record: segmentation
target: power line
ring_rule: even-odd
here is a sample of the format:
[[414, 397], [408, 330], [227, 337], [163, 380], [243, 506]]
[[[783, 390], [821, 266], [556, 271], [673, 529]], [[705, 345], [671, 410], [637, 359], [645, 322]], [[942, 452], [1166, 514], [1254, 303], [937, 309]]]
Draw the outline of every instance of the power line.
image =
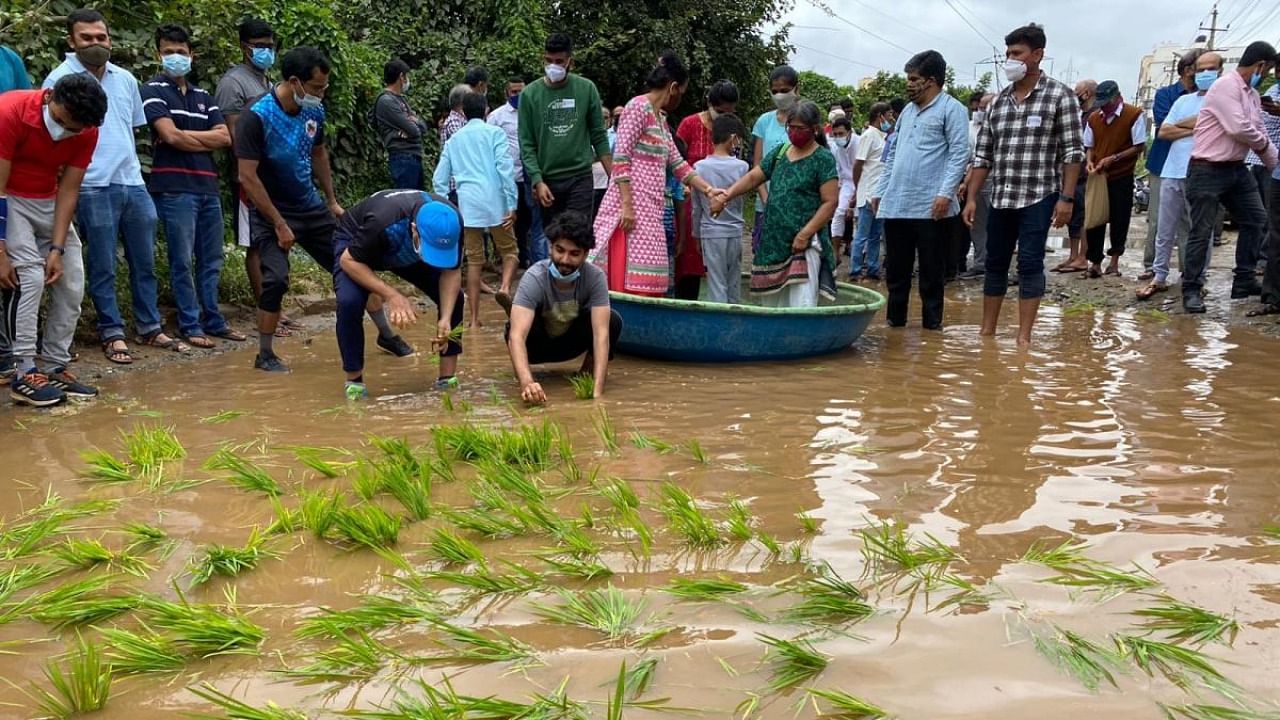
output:
[[796, 43], [792, 43], [795, 47], [846, 62], [852, 64], [859, 65], [877, 70], [882, 70], [881, 66], [871, 64], [836, 55], [823, 50]]
[[941, 42], [946, 42], [946, 39], [912, 26], [909, 22], [905, 22], [901, 19], [885, 13], [874, 6], [860, 0], [852, 0], [857, 4], [894, 22], [902, 24], [906, 29], [911, 30], [922, 36]]
[[900, 45], [872, 31], [862, 27], [850, 21], [838, 14], [819, 0], [809, 0], [810, 4], [822, 11], [829, 16], [846, 24], [892, 47], [908, 53], [916, 52]]
[[986, 43], [991, 46], [994, 53], [995, 47], [995, 43], [988, 38], [971, 22], [960, 11], [953, 2], [953, 0], [945, 0], [947, 5], [956, 15]]
[[977, 12], [971, 7], [961, 0], [956, 0], [956, 3], [965, 10], [980, 24], [986, 27], [990, 31], [999, 35], [1001, 31], [997, 30], [991, 25], [985, 22]]

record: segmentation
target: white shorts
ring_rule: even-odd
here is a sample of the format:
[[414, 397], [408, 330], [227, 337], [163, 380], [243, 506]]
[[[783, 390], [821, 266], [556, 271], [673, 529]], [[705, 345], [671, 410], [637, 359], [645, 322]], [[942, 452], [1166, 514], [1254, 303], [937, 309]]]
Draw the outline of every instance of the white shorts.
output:
[[242, 199], [237, 199], [236, 203], [237, 207], [236, 216], [236, 232], [237, 244], [241, 247], [249, 248], [251, 244], [251, 235], [249, 217], [249, 207]]

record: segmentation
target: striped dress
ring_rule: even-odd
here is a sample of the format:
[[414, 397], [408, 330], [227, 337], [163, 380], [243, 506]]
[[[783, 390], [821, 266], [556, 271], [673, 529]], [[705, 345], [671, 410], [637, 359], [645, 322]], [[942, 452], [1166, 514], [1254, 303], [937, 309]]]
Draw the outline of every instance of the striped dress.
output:
[[[632, 99], [625, 108], [618, 126], [611, 182], [602, 202], [594, 224], [596, 248], [589, 260], [608, 272], [610, 289], [635, 294], [664, 296], [668, 288], [669, 259], [663, 223], [666, 175], [668, 167], [677, 179], [687, 184], [694, 174], [692, 168], [681, 157], [672, 140], [664, 115], [657, 114], [644, 94]], [[630, 182], [636, 223], [631, 233], [623, 233], [620, 226], [622, 207], [618, 182]]]

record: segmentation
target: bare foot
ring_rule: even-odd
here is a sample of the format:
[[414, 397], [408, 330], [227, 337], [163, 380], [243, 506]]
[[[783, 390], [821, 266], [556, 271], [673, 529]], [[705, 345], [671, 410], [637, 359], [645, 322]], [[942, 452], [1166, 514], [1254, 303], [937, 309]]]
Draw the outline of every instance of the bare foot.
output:
[[468, 328], [479, 328], [483, 327], [483, 324], [479, 317], [472, 317], [468, 322]]
[[1019, 350], [1024, 350], [1030, 348], [1032, 343], [1030, 338], [1026, 338], [1019, 336], [1017, 340], [1017, 346]]

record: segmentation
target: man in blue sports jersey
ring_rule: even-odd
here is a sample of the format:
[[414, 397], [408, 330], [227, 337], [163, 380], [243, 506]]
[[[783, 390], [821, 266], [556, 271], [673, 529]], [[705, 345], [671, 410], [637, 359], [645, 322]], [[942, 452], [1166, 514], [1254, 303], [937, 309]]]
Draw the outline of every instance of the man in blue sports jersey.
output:
[[[269, 372], [288, 372], [288, 367], [273, 351], [272, 343], [289, 279], [289, 253], [295, 242], [325, 269], [334, 267], [333, 235], [337, 220], [345, 212], [336, 199], [324, 136], [325, 112], [322, 101], [329, 85], [330, 63], [317, 47], [300, 46], [283, 55], [281, 65], [283, 81], [243, 112], [236, 126], [234, 148], [238, 163], [238, 178], [253, 207], [250, 213], [250, 242], [259, 251], [263, 286], [258, 302], [259, 351], [254, 367]], [[380, 347], [387, 338], [396, 356], [411, 354], [413, 350], [394, 334], [379, 303], [370, 314], [380, 331]]]

